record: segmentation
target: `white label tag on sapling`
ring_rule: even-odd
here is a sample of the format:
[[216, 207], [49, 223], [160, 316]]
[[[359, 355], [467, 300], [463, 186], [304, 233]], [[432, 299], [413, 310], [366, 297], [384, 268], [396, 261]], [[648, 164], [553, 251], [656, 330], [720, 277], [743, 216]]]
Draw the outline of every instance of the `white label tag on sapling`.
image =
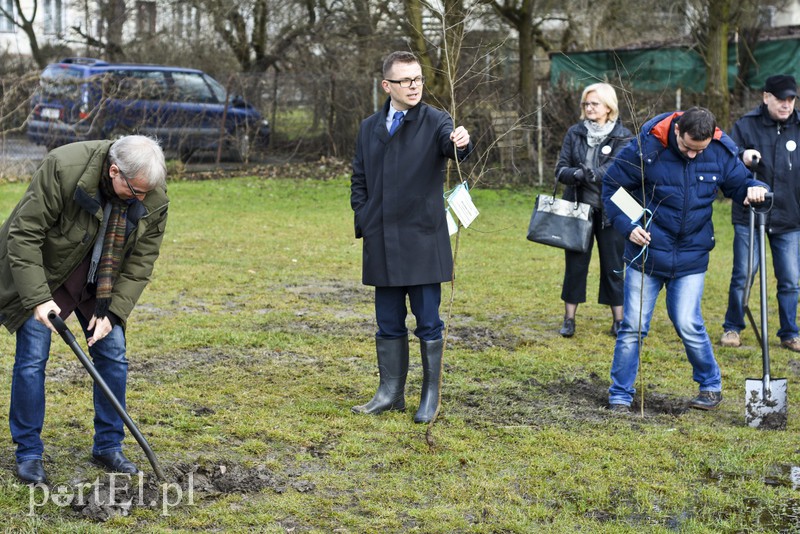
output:
[[620, 187], [609, 199], [626, 215], [630, 218], [632, 223], [634, 223], [638, 221], [644, 213], [644, 210], [637, 200], [628, 193], [624, 188]]
[[466, 184], [461, 182], [446, 199], [448, 204], [464, 227], [468, 227], [471, 223], [479, 214], [477, 209], [472, 200], [467, 188]]
[[446, 209], [446, 217], [449, 235], [451, 236], [457, 233], [458, 229], [457, 225], [450, 211]]

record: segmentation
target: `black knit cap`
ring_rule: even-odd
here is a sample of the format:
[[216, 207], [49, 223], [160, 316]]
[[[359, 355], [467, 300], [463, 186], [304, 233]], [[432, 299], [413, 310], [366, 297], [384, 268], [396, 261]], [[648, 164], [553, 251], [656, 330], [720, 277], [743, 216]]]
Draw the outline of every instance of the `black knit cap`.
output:
[[763, 90], [765, 92], [769, 92], [777, 98], [781, 100], [791, 97], [797, 97], [797, 83], [794, 77], [789, 75], [775, 75], [767, 78]]

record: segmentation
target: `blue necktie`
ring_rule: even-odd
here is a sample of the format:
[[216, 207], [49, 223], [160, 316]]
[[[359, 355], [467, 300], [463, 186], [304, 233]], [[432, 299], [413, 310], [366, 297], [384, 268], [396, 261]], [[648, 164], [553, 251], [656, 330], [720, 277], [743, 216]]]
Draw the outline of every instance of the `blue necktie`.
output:
[[404, 114], [401, 110], [394, 113], [391, 125], [389, 131], [389, 135], [392, 136], [400, 126], [404, 119]]

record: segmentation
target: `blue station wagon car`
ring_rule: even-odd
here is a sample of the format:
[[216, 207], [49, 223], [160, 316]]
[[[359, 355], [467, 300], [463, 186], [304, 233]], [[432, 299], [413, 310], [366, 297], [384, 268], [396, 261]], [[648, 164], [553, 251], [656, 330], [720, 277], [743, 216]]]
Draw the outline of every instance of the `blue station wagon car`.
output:
[[32, 98], [27, 135], [32, 142], [52, 148], [71, 142], [93, 139], [112, 139], [133, 133], [153, 136], [160, 140], [164, 148], [175, 150], [185, 161], [197, 150], [216, 150], [220, 148], [237, 159], [247, 159], [252, 149], [265, 148], [269, 141], [270, 126], [257, 110], [240, 96], [228, 94], [220, 83], [200, 70], [177, 67], [136, 64], [117, 64], [91, 58], [67, 58], [58, 63], [48, 65], [41, 74], [39, 87]]

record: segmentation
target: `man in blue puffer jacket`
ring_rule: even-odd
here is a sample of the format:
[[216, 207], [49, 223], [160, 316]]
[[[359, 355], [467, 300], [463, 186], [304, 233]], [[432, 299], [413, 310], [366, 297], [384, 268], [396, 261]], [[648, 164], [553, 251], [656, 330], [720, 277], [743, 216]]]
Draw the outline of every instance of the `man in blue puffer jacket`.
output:
[[[639, 364], [639, 339], [646, 337], [657, 297], [662, 287], [667, 289], [666, 306], [672, 323], [683, 344], [701, 393], [690, 402], [691, 407], [706, 410], [714, 409], [722, 402], [721, 375], [701, 313], [700, 307], [710, 250], [714, 247], [712, 205], [719, 190], [738, 203], [762, 203], [768, 190], [765, 184], [755, 180], [737, 156], [737, 148], [728, 136], [718, 129], [713, 114], [704, 108], [693, 107], [687, 111], [661, 114], [644, 124], [639, 135], [626, 146], [604, 176], [603, 198], [609, 221], [628, 241], [625, 252], [624, 319], [616, 341], [609, 393], [610, 408], [615, 411], [629, 411], [635, 391], [634, 384]], [[626, 189], [645, 209], [644, 215], [632, 221], [610, 197], [620, 188]]]

